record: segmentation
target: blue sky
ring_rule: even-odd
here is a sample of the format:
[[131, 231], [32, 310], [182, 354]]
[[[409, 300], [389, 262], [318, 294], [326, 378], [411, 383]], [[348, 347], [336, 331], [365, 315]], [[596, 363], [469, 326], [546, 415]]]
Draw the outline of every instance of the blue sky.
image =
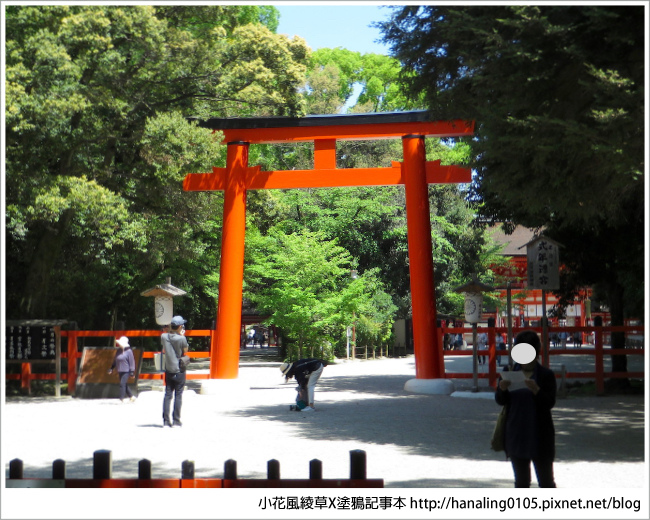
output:
[[364, 53], [388, 54], [388, 47], [374, 41], [382, 37], [379, 29], [368, 27], [372, 22], [385, 21], [393, 11], [384, 5], [354, 5], [341, 2], [337, 4], [323, 5], [304, 4], [300, 5], [275, 5], [281, 15], [277, 34], [286, 34], [290, 37], [297, 35], [302, 37], [313, 50], [324, 47], [332, 48], [341, 47], [353, 51]]

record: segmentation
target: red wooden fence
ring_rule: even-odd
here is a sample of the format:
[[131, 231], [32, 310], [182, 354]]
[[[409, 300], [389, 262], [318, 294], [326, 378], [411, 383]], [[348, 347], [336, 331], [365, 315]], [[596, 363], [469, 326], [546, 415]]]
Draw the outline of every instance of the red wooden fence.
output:
[[[643, 356], [645, 352], [644, 347], [617, 349], [605, 348], [605, 338], [613, 332], [622, 332], [627, 334], [644, 335], [644, 327], [625, 326], [615, 327], [548, 327], [549, 335], [560, 332], [593, 334], [594, 340], [593, 346], [578, 348], [549, 348], [549, 356], [559, 357], [564, 354], [593, 356], [595, 370], [587, 372], [568, 371], [564, 376], [568, 379], [594, 378], [598, 395], [604, 393], [604, 381], [608, 378], [645, 378], [644, 372], [604, 372], [604, 357], [611, 355], [624, 355]], [[87, 331], [61, 331], [61, 336], [67, 338], [67, 352], [62, 352], [61, 357], [67, 360], [67, 371], [61, 377], [68, 382], [68, 394], [74, 394], [78, 372], [77, 360], [81, 357], [78, 344], [79, 338], [92, 337], [116, 338], [121, 336], [136, 337], [160, 337], [160, 330]], [[483, 379], [487, 378], [490, 386], [495, 387], [497, 379], [496, 357], [504, 354], [495, 351], [495, 339], [497, 334], [502, 333], [506, 337], [507, 327], [480, 327], [479, 332], [487, 332], [489, 348], [479, 353], [488, 357], [488, 373], [479, 373], [478, 377]], [[21, 374], [6, 374], [6, 380], [20, 380], [22, 389], [29, 392], [31, 380], [56, 380], [56, 373], [31, 373], [31, 361], [23, 361], [21, 365]], [[470, 328], [437, 328], [439, 336], [439, 345], [443, 345], [442, 336], [446, 333], [453, 334], [462, 333], [466, 335], [470, 333]], [[445, 350], [440, 349], [441, 362], [445, 356], [472, 356], [472, 350]], [[186, 337], [209, 337], [213, 340], [214, 330], [186, 330]], [[445, 372], [445, 378], [454, 379], [465, 379], [474, 377], [472, 373], [453, 373]], [[209, 373], [187, 372], [187, 379], [209, 379]], [[140, 379], [163, 379], [163, 373], [140, 373]], [[210, 352], [189, 352], [191, 358], [210, 358]], [[513, 329], [513, 335], [523, 329], [533, 329], [541, 335], [541, 328], [527, 327]], [[154, 352], [143, 352], [143, 359], [153, 359]]]
[[[644, 372], [635, 371], [619, 372], [604, 372], [604, 356], [623, 355], [644, 356], [644, 350], [643, 343], [639, 348], [605, 349], [605, 337], [614, 332], [643, 335], [644, 327], [625, 326], [607, 327], [591, 326], [593, 327], [548, 327], [548, 335], [562, 332], [573, 333], [578, 332], [582, 333], [593, 334], [594, 340], [593, 346], [576, 348], [549, 348], [549, 364], [555, 356], [561, 359], [561, 355], [582, 355], [594, 357], [595, 371], [584, 372], [570, 371], [563, 375], [568, 379], [577, 379], [594, 378], [596, 383], [596, 390], [598, 394], [604, 393], [604, 381], [608, 378], [645, 378]], [[487, 378], [491, 387], [496, 388], [497, 376], [496, 356], [508, 356], [507, 350], [496, 351], [496, 335], [502, 333], [506, 339], [508, 329], [504, 327], [479, 327], [478, 332], [487, 332], [489, 349], [479, 350], [479, 355], [488, 356], [488, 373], [479, 373], [478, 378]], [[442, 338], [445, 333], [454, 334], [468, 334], [472, 330], [465, 328], [439, 328], [438, 332]], [[440, 354], [444, 356], [472, 356], [474, 352], [470, 350], [446, 350]], [[445, 373], [446, 378], [453, 378], [464, 379], [473, 377], [473, 373]], [[541, 337], [542, 327], [513, 328], [513, 337], [522, 330], [535, 330]], [[560, 373], [556, 373], [556, 377], [561, 377]], [[441, 338], [439, 344], [443, 344]]]

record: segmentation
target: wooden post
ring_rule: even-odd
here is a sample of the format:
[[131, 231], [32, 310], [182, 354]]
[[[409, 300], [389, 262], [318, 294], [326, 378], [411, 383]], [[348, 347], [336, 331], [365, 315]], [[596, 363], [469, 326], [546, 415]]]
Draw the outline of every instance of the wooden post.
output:
[[492, 388], [496, 388], [497, 374], [497, 369], [496, 362], [497, 358], [496, 347], [496, 343], [495, 320], [492, 318], [488, 318], [488, 329], [487, 333], [488, 337], [488, 345], [489, 383]]
[[478, 353], [477, 330], [477, 323], [472, 323], [472, 338], [473, 344], [472, 349], [473, 353], [472, 357], [473, 361], [473, 385], [472, 392], [479, 392], [478, 379]]
[[513, 345], [514, 340], [513, 339], [512, 314], [511, 281], [507, 281], [507, 338], [508, 360], [508, 365], [512, 367], [512, 362], [511, 353]]
[[193, 461], [186, 460], [182, 462], [181, 479], [195, 479], [195, 465]]
[[356, 358], [356, 318], [354, 310], [353, 312], [353, 316], [352, 335], [351, 347], [352, 353], [352, 359], [355, 360]]
[[442, 378], [444, 371], [439, 362], [439, 348], [436, 328], [435, 289], [434, 285], [430, 218], [424, 137], [420, 135], [408, 135], [402, 138], [403, 148], [403, 175], [405, 188], [410, 279], [412, 300], [413, 328], [413, 336], [417, 379], [431, 379]]
[[542, 288], [542, 337], [543, 359], [543, 366], [548, 368], [550, 365], [549, 340], [548, 327], [547, 313], [546, 308], [546, 290]]
[[53, 461], [52, 470], [52, 479], [58, 480], [62, 480], [66, 478], [66, 464], [65, 460], [61, 459], [57, 459]]
[[55, 386], [55, 397], [61, 397], [61, 326], [54, 326], [55, 336], [55, 371], [56, 375]]
[[68, 332], [67, 351], [68, 363], [67, 371], [68, 393], [69, 395], [73, 395], [76, 389], [77, 367], [77, 362], [78, 342], [77, 331], [73, 330], [69, 330]]
[[319, 480], [323, 478], [322, 467], [322, 463], [319, 459], [314, 459], [310, 461], [309, 470], [309, 478], [313, 480], [318, 478]]
[[604, 362], [603, 358], [604, 354], [603, 345], [602, 320], [602, 316], [595, 316], [594, 321], [595, 366], [596, 378], [596, 391], [597, 395], [604, 395], [605, 391], [604, 386]]
[[21, 392], [27, 395], [31, 395], [31, 363], [28, 361], [21, 363]]
[[350, 450], [350, 480], [366, 480], [366, 452], [362, 450]]
[[336, 139], [314, 139], [314, 169], [336, 169]]
[[110, 450], [96, 450], [93, 455], [93, 479], [111, 479], [112, 471], [112, 454]]
[[228, 480], [232, 480], [237, 479], [237, 461], [230, 459], [225, 461], [224, 468], [224, 479]]
[[23, 463], [21, 459], [14, 459], [10, 461], [9, 468], [9, 479], [23, 479]]
[[248, 143], [236, 141], [228, 144], [226, 175], [226, 183], [224, 194], [223, 222], [219, 290], [216, 330], [216, 345], [211, 346], [210, 371], [210, 379], [235, 379], [238, 375], [244, 257], [246, 217], [246, 177], [248, 162]]
[[267, 478], [270, 479], [276, 479], [274, 480], [280, 479], [280, 464], [278, 460], [272, 459], [267, 462]]
[[446, 377], [446, 371], [444, 361], [444, 336], [446, 333], [446, 322], [438, 322], [437, 332], [439, 349], [439, 357], [440, 363], [443, 368], [443, 377]]
[[146, 459], [141, 459], [138, 464], [138, 478], [142, 480], [150, 480], [152, 477], [152, 465], [150, 460]]

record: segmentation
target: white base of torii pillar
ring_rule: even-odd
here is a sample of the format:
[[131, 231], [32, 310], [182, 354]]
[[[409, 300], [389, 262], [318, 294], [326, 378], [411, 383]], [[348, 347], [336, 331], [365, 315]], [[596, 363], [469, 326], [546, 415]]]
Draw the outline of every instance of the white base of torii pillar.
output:
[[411, 393], [437, 395], [450, 395], [455, 391], [455, 387], [453, 381], [446, 379], [419, 379], [411, 379], [406, 382], [404, 386], [404, 390]]

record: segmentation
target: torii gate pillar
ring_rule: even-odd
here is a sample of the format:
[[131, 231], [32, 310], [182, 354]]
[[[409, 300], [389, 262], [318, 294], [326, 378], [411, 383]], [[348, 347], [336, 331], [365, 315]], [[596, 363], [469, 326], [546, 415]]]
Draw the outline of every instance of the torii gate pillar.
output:
[[217, 348], [213, 345], [210, 360], [210, 378], [215, 379], [233, 379], [238, 377], [239, 356], [231, 353], [232, 348], [218, 348], [219, 346], [236, 345], [238, 349], [240, 344], [243, 276], [244, 264], [246, 214], [246, 188], [245, 183], [248, 166], [248, 157], [249, 145], [245, 142], [239, 141], [228, 143], [224, 201], [219, 289], [215, 341]]
[[402, 138], [403, 148], [403, 172], [405, 189], [408, 243], [412, 305], [413, 338], [416, 363], [416, 379], [435, 379], [444, 377], [444, 367], [436, 329], [436, 305], [434, 284], [430, 216], [424, 136], [418, 135], [409, 135]]

